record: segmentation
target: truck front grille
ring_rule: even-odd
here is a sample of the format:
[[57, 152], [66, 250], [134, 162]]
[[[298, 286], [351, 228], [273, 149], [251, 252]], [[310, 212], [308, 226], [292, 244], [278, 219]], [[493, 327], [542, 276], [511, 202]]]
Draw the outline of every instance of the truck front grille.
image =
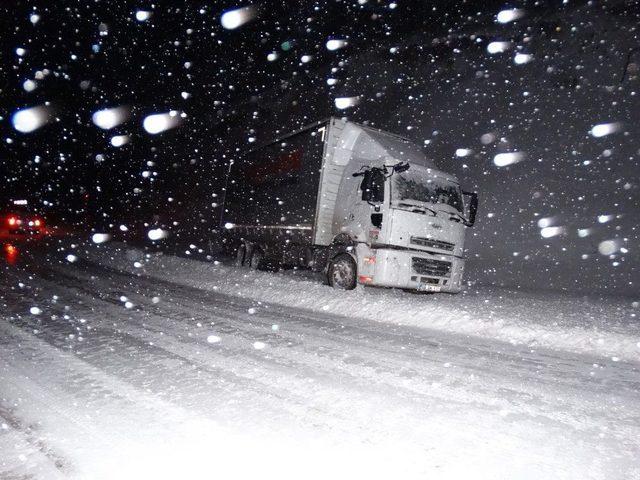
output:
[[442, 277], [449, 277], [451, 272], [451, 262], [416, 257], [412, 257], [412, 269], [417, 273], [421, 275], [426, 275]]
[[442, 249], [442, 250], [453, 251], [455, 245], [451, 243], [443, 241], [432, 239], [420, 237], [416, 237], [412, 236], [410, 239], [411, 244], [419, 245], [424, 247]]

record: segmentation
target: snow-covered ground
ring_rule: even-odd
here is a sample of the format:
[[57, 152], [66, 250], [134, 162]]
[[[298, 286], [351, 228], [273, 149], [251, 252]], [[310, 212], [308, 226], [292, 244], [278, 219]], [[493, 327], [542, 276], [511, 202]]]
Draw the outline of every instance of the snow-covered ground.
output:
[[159, 254], [147, 256], [135, 248], [110, 244], [46, 250], [25, 245], [12, 266], [2, 264], [0, 343], [0, 478], [140, 479], [145, 478], [588, 478], [640, 479], [640, 369], [637, 327], [630, 299], [589, 299], [556, 294], [527, 293], [477, 287], [463, 295], [417, 295], [369, 288], [337, 294], [311, 277], [294, 273], [246, 272], [221, 264]]
[[291, 272], [267, 273], [235, 268], [215, 260], [205, 261], [188, 258], [196, 256], [198, 248], [187, 248], [181, 256], [150, 253], [121, 244], [80, 247], [75, 253], [102, 264], [106, 264], [127, 272], [149, 276], [199, 288], [287, 306], [369, 319], [380, 322], [439, 330], [500, 340], [533, 348], [547, 347], [617, 359], [640, 360], [640, 298], [620, 298], [598, 295], [589, 296], [565, 293], [520, 291], [479, 285], [471, 287], [461, 295], [422, 295], [408, 292], [359, 287], [355, 292], [338, 293], [322, 283], [322, 278], [301, 272], [297, 275]]

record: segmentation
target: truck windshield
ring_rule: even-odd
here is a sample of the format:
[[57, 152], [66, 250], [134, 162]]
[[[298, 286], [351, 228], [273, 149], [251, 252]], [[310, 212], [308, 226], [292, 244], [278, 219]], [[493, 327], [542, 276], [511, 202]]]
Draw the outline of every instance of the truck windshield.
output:
[[407, 171], [393, 176], [392, 201], [409, 203], [413, 200], [421, 203], [438, 204], [445, 204], [455, 208], [458, 212], [462, 213], [463, 209], [461, 193], [459, 186], [435, 175], [414, 168]]

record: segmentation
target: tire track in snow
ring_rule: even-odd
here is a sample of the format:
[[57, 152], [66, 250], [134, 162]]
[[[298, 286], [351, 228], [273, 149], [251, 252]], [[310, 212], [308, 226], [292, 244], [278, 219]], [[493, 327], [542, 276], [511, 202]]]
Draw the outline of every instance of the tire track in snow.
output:
[[[346, 347], [352, 348], [356, 346], [359, 353], [362, 353], [363, 348], [369, 349], [370, 357], [368, 361], [372, 366], [373, 374], [371, 380], [378, 383], [382, 380], [381, 373], [385, 373], [380, 371], [381, 365], [375, 363], [377, 359], [376, 356], [380, 357], [378, 350], [380, 345], [384, 345], [384, 343], [376, 342], [372, 347], [366, 339], [371, 336], [371, 332], [364, 330], [364, 331], [356, 329], [355, 335], [353, 332], [354, 328], [350, 325], [345, 330], [344, 325], [338, 323], [333, 325], [336, 326], [339, 333], [334, 335], [332, 339], [333, 343], [345, 344], [345, 338], [347, 339], [348, 345], [343, 345]], [[565, 412], [558, 414], [559, 402], [563, 401], [557, 397], [549, 400], [548, 406], [550, 411], [554, 411], [557, 419], [564, 423], [571, 422], [576, 417], [575, 413], [575, 405], [570, 402], [567, 406]], [[330, 367], [334, 369], [333, 371], [342, 369], [344, 371], [348, 381], [353, 381], [362, 375], [362, 367], [356, 376], [348, 369], [358, 365], [350, 365], [346, 368], [344, 368], [344, 359], [340, 352], [332, 352], [332, 349], [327, 348], [328, 354], [333, 357], [334, 362]], [[500, 392], [506, 397], [513, 397], [515, 392], [516, 395], [522, 395], [522, 401], [528, 401], [529, 403], [537, 397], [537, 401], [542, 402], [541, 407], [546, 397], [542, 396], [534, 389], [533, 393], [521, 392], [522, 385], [518, 391], [517, 387], [511, 387], [507, 386], [502, 386]], [[91, 267], [97, 269], [93, 273], [107, 271], [112, 275], [116, 275], [120, 278], [124, 278], [128, 280], [137, 282], [134, 288], [138, 289], [150, 280], [136, 275], [126, 274], [122, 274], [119, 272], [114, 272], [109, 269], [104, 269], [95, 265]], [[386, 369], [386, 373], [391, 376], [386, 380], [398, 380], [396, 385], [391, 384], [390, 388], [402, 390], [408, 390], [407, 378], [394, 378], [392, 372], [397, 372], [398, 370], [393, 366]], [[308, 346], [308, 344], [313, 342], [318, 335], [318, 329], [308, 329], [304, 332], [305, 340], [304, 344]], [[519, 364], [527, 362], [522, 362], [522, 356], [519, 351], [517, 353], [521, 358], [514, 358], [504, 354], [498, 355], [501, 357], [505, 357], [509, 362], [509, 368], [517, 367]], [[513, 409], [514, 405], [513, 400], [507, 403], [502, 402], [502, 403], [494, 401], [490, 403], [485, 402], [486, 405], [492, 405], [497, 410], [507, 408]], [[320, 340], [320, 345], [311, 344], [310, 352], [311, 360], [318, 356], [317, 352], [321, 351], [323, 343], [327, 343], [324, 337]], [[425, 393], [423, 388], [423, 391], [413, 392], [415, 394], [422, 395], [422, 398], [418, 397], [418, 401], [423, 400], [421, 401], [427, 400], [438, 394], [432, 390], [427, 392], [428, 397], [424, 398]], [[246, 310], [244, 313], [240, 313], [240, 315], [253, 322], [260, 322], [263, 320], [255, 317], [257, 316], [246, 315]], [[411, 355], [411, 351], [405, 349], [401, 355], [401, 362], [406, 363], [406, 357]], [[303, 362], [292, 365], [299, 370], [303, 370], [308, 367], [308, 363]], [[603, 402], [601, 398], [597, 398], [592, 401], [591, 408], [601, 406]], [[557, 372], [555, 370], [549, 374], [550, 382], [557, 382]], [[285, 356], [284, 360], [287, 365], [283, 365], [286, 367], [291, 367], [291, 356], [290, 353]], [[471, 401], [477, 401], [479, 392], [476, 388], [473, 395], [469, 395], [473, 400]], [[581, 377], [577, 377], [573, 383], [577, 384], [584, 379], [584, 374], [581, 374]], [[573, 422], [575, 427], [580, 427], [584, 422], [579, 418], [577, 422]], [[173, 289], [172, 297], [176, 297], [176, 292], [180, 292], [182, 288], [178, 287]], [[536, 382], [540, 381], [539, 375], [545, 375], [545, 370], [539, 371], [536, 377]], [[423, 363], [426, 359], [420, 356], [416, 357], [415, 354], [413, 360], [417, 360]], [[314, 365], [314, 369], [322, 369], [325, 362], [321, 362], [317, 365]], [[236, 310], [238, 309], [236, 301], [231, 300], [231, 307]], [[463, 391], [470, 392], [468, 386], [463, 385], [459, 385], [459, 388], [463, 389]], [[388, 363], [390, 355], [385, 352], [385, 354], [381, 356]], [[323, 319], [315, 322], [317, 323], [321, 323], [326, 326], [328, 319]], [[597, 388], [599, 384], [597, 380], [592, 380], [586, 377]], [[261, 313], [268, 315], [273, 315], [266, 309], [262, 309]], [[354, 339], [361, 340], [357, 337], [364, 335], [364, 341], [354, 342]], [[492, 390], [489, 391], [489, 394], [494, 393], [496, 386], [492, 383]], [[153, 280], [151, 282], [155, 285], [164, 283], [160, 281]], [[570, 364], [573, 367], [582, 368], [581, 364], [576, 365]], [[485, 383], [483, 379], [480, 379], [479, 385], [481, 386]], [[187, 290], [196, 290], [196, 293], [208, 293], [206, 292], [199, 292], [195, 289], [187, 288]], [[237, 318], [236, 321], [236, 335], [238, 330], [237, 323]], [[326, 328], [320, 333], [324, 336]], [[188, 310], [185, 310], [182, 314], [183, 317]], [[218, 301], [218, 294], [214, 294], [214, 295]], [[571, 375], [567, 375], [568, 379], [572, 379]], [[189, 292], [193, 297], [195, 292]], [[198, 308], [204, 308], [203, 303]], [[451, 401], [450, 395], [447, 396], [448, 400]], [[496, 380], [497, 381], [501, 380], [499, 376]], [[583, 404], [585, 399], [580, 399]], [[87, 290], [87, 293], [91, 293], [91, 290]], [[568, 385], [568, 387], [572, 387], [575, 385]], [[419, 385], [425, 382], [418, 382]], [[463, 366], [467, 369], [467, 364]], [[306, 322], [307, 318], [303, 317]], [[342, 321], [346, 319], [338, 319]], [[323, 357], [327, 357], [326, 353]], [[332, 372], [328, 372], [329, 376]], [[441, 366], [442, 362], [438, 365]], [[488, 352], [482, 352], [486, 354]], [[361, 360], [359, 363], [363, 363]], [[555, 378], [553, 374], [556, 374]]]
[[[267, 331], [270, 325], [285, 316], [289, 322], [295, 323], [295, 327], [280, 343], [292, 342], [295, 347], [306, 348], [305, 353], [315, 356], [322, 348], [324, 357], [330, 356], [332, 360], [342, 359], [344, 350], [354, 349], [365, 356], [361, 361], [352, 361], [374, 370], [378, 380], [381, 373], [396, 374], [407, 364], [424, 364], [429, 361], [442, 365], [442, 341], [435, 341], [414, 329], [407, 329], [408, 333], [397, 333], [375, 324], [364, 327], [348, 319], [330, 315], [315, 319], [313, 313], [292, 311], [278, 306], [263, 304], [259, 316], [246, 314], [246, 309], [255, 303], [241, 299], [228, 299], [226, 295], [200, 291], [188, 287], [172, 286], [172, 302], [182, 304], [187, 312], [189, 305], [189, 295], [211, 296], [210, 303], [220, 303], [233, 313], [225, 313], [221, 307], [210, 308], [204, 301], [198, 308], [235, 323], [233, 327], [238, 330], [238, 319], [260, 325], [245, 338]], [[602, 380], [585, 374], [585, 370], [591, 367], [592, 358], [571, 354], [564, 358], [558, 356], [558, 352], [541, 349], [533, 354], [529, 351], [497, 342], [493, 345], [477, 345], [462, 337], [454, 336], [447, 341], [460, 341], [462, 345], [453, 345], [453, 353], [450, 344], [443, 345], [453, 358], [457, 352], [474, 359], [462, 366], [482, 376], [493, 363], [507, 363], [515, 378], [522, 375], [531, 376], [532, 365], [536, 365], [535, 388], [533, 392], [523, 392], [522, 381], [513, 386], [503, 385], [502, 391], [511, 395], [522, 393], [524, 401], [542, 387], [557, 387], [559, 374], [564, 375], [563, 387], [573, 393], [582, 392], [586, 389], [601, 390]], [[640, 378], [636, 364], [619, 362], [611, 364], [607, 376], [607, 381], [615, 380], [619, 391], [637, 393], [640, 389]], [[106, 269], [112, 274], [136, 280], [135, 288], [139, 289], [149, 282], [155, 289], [164, 282]], [[492, 385], [491, 392], [504, 377], [493, 377], [482, 383]], [[550, 406], [557, 410], [559, 401], [554, 398]], [[295, 335], [304, 336], [304, 342], [296, 341]], [[603, 402], [597, 398], [591, 406], [598, 406]], [[179, 298], [182, 289], [187, 290], [184, 298]], [[153, 310], [158, 308], [150, 304], [145, 309]], [[279, 339], [268, 333], [264, 338]], [[341, 347], [337, 350], [326, 345], [333, 345]], [[572, 404], [567, 410], [572, 411], [576, 408]], [[379, 359], [386, 361], [385, 365], [380, 364]], [[304, 364], [298, 364], [297, 368], [304, 368]], [[290, 332], [280, 331], [281, 336]], [[495, 347], [505, 350], [496, 352]]]
[[[193, 301], [197, 299], [198, 308], [209, 309], [208, 303], [201, 300], [203, 296], [209, 303], [213, 301], [221, 303], [225, 307], [229, 307], [232, 313], [227, 316], [226, 322], [235, 321], [235, 326], [231, 325], [237, 330], [242, 327], [247, 329], [241, 334], [251, 337], [255, 331], [266, 328], [274, 317], [283, 314], [291, 317], [292, 323], [297, 317], [301, 317], [299, 324], [290, 332], [286, 332], [286, 335], [301, 335], [300, 339], [288, 352], [284, 347], [276, 346], [285, 350], [282, 354], [285, 361], [294, 357], [303, 361], [295, 363], [290, 363], [289, 367], [294, 370], [300, 365], [315, 369], [316, 366], [308, 356], [312, 356], [313, 350], [319, 345], [328, 343], [334, 345], [333, 351], [338, 351], [343, 348], [353, 348], [360, 354], [364, 354], [363, 360], [371, 363], [372, 375], [364, 375], [365, 381], [373, 381], [379, 383], [388, 380], [375, 375], [375, 369], [393, 370], [396, 365], [394, 358], [404, 359], [410, 363], [421, 362], [438, 362], [438, 355], [426, 359], [410, 351], [397, 352], [406, 340], [410, 345], [411, 341], [406, 332], [411, 332], [411, 329], [398, 329], [399, 333], [389, 333], [392, 329], [363, 327], [356, 321], [344, 321], [342, 325], [332, 316], [328, 318], [323, 318], [313, 315], [308, 319], [295, 310], [287, 312], [284, 308], [275, 309], [268, 308], [261, 309], [259, 316], [246, 316], [246, 305], [252, 305], [251, 300], [236, 299], [226, 300], [225, 296], [219, 297], [197, 289], [186, 289], [164, 282], [164, 287], [169, 292], [172, 299], [177, 299], [178, 305], [175, 309], [170, 305], [154, 306], [146, 301], [138, 312], [131, 312], [132, 319], [137, 317], [140, 322], [145, 322], [145, 315], [156, 315], [156, 308], [161, 315], [163, 308], [173, 309], [172, 316], [177, 317], [174, 321], [175, 325], [180, 325], [180, 316], [189, 316], [189, 310], [194, 308]], [[111, 304], [114, 313], [118, 309], [123, 310], [121, 306], [117, 306], [118, 302], [108, 297], [96, 303], [92, 303], [91, 297], [96, 295], [96, 289], [106, 288], [110, 291], [115, 291], [125, 283], [129, 283], [129, 289], [148, 292], [157, 287], [160, 282], [143, 277], [127, 274], [118, 274], [106, 281], [102, 269], [98, 269], [93, 272], [98, 273], [101, 278], [97, 285], [90, 285], [85, 278], [78, 278], [78, 272], [72, 269], [66, 269], [75, 280], [69, 285], [70, 280], [65, 277], [58, 286], [58, 290], [70, 288], [77, 290], [81, 287], [85, 290], [79, 290], [80, 294], [76, 296], [76, 300], [82, 302], [83, 308], [87, 308], [90, 313], [91, 309], [101, 311], [105, 301]], [[367, 372], [362, 369], [356, 372], [352, 371], [357, 365], [344, 365], [340, 355], [326, 356], [317, 363], [331, 374], [332, 370], [337, 373], [342, 369], [356, 378]], [[504, 362], [508, 372], [515, 369], [516, 380], [520, 371], [527, 374], [527, 370], [517, 356], [523, 355], [514, 347], [509, 353], [506, 347], [505, 351], [492, 360]], [[179, 330], [177, 334], [181, 342], [186, 342], [188, 350], [194, 348], [194, 340], [187, 337], [184, 332]], [[458, 346], [448, 353], [454, 358], [460, 352], [465, 350], [464, 346]], [[468, 357], [478, 353], [485, 353], [477, 347], [466, 353]], [[506, 396], [512, 396], [513, 392], [509, 389], [496, 390]], [[569, 366], [577, 368], [579, 364], [574, 360], [564, 362]], [[603, 385], [595, 379], [591, 384], [601, 390]], [[361, 379], [357, 384], [346, 387], [344, 391], [360, 387]], [[447, 354], [448, 345], [438, 343], [444, 350]], [[532, 359], [544, 365], [545, 361], [535, 357]], [[453, 387], [456, 381], [450, 381], [445, 387]], [[236, 360], [243, 362], [247, 360], [246, 355]], [[254, 357], [250, 361], [260, 361], [263, 357]], [[425, 418], [424, 414], [419, 414], [414, 420]], [[536, 400], [522, 397], [521, 402]], [[215, 316], [217, 309], [211, 308], [211, 314]], [[549, 381], [553, 380], [553, 372], [549, 372]], [[142, 331], [135, 334], [145, 336], [147, 332]], [[429, 397], [422, 397], [423, 401], [430, 402]], [[416, 412], [410, 409], [408, 418]], [[563, 389], [567, 387], [572, 388], [571, 384], [567, 385], [562, 384]], [[407, 380], [400, 378], [392, 378], [392, 380]], [[402, 404], [402, 399], [393, 399]], [[629, 422], [630, 427], [634, 426], [633, 421]], [[248, 320], [254, 325], [246, 325]], [[539, 421], [546, 422], [544, 416]], [[57, 288], [54, 282], [51, 288]], [[438, 352], [435, 348], [429, 351]], [[372, 346], [372, 338], [376, 340]], [[554, 357], [550, 357], [550, 361], [554, 361]], [[447, 398], [446, 390], [443, 398]], [[569, 416], [567, 420], [571, 420], [573, 416]], [[281, 342], [287, 342], [284, 337]], [[362, 419], [357, 419], [356, 425]], [[442, 367], [440, 361], [437, 366]], [[284, 331], [278, 334], [285, 335]], [[556, 357], [555, 361], [562, 360]], [[330, 360], [327, 366], [326, 359]], [[334, 389], [334, 384], [329, 386]], [[565, 396], [564, 391], [560, 396]], [[263, 315], [267, 318], [259, 318]], [[150, 328], [146, 324], [144, 328]], [[239, 352], [235, 352], [236, 358]], [[468, 365], [462, 365], [465, 369]], [[553, 424], [547, 427], [552, 428]], [[478, 433], [472, 430], [473, 434]], [[155, 330], [157, 335], [159, 330]], [[163, 320], [159, 317], [159, 321]]]
[[[7, 426], [2, 429], [11, 429], [19, 435], [19, 440], [28, 445], [38, 452], [38, 462], [42, 461], [46, 462], [47, 466], [37, 465], [36, 469], [40, 471], [44, 468], [47, 470], [46, 475], [61, 479], [63, 474], [68, 475], [72, 470], [72, 466], [68, 460], [51, 446], [46, 439], [38, 435], [40, 430], [39, 425], [34, 423], [28, 424], [16, 414], [15, 408], [5, 405], [0, 399], [0, 418]], [[8, 470], [3, 468], [0, 471], [0, 478], [18, 477], [18, 473], [12, 473]], [[33, 459], [29, 457], [29, 463], [33, 463]], [[47, 468], [48, 465], [53, 468]], [[28, 456], [32, 457], [33, 453]], [[26, 457], [23, 461], [27, 461]], [[30, 474], [29, 478], [33, 478]]]

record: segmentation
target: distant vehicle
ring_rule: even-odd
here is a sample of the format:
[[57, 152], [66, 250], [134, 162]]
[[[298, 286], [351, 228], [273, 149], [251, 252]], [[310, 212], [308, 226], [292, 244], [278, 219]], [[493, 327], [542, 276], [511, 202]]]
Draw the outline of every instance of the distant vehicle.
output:
[[12, 234], [39, 234], [45, 232], [45, 222], [42, 216], [30, 208], [28, 201], [21, 199], [11, 201], [8, 207], [3, 213], [2, 220], [3, 228], [7, 230]]
[[437, 169], [419, 148], [404, 137], [336, 118], [331, 118], [304, 128], [250, 151], [229, 166], [221, 222], [225, 243], [235, 248], [237, 265], [258, 268], [280, 265], [308, 267], [326, 273], [329, 284], [339, 289], [353, 289], [357, 283], [434, 292], [460, 292], [464, 266], [463, 251], [466, 228], [474, 225], [477, 209], [477, 193], [462, 192], [456, 177]]

